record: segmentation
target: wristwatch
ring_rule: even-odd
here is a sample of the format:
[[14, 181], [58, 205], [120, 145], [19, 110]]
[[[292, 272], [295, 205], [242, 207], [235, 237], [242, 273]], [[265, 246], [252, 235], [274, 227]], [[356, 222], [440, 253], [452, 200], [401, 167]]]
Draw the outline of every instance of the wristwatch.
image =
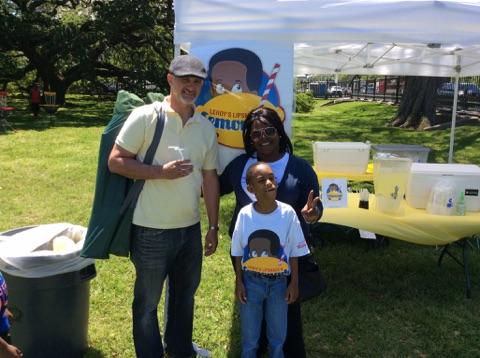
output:
[[220, 228], [216, 225], [209, 225], [209, 231], [211, 230], [218, 231], [219, 229]]

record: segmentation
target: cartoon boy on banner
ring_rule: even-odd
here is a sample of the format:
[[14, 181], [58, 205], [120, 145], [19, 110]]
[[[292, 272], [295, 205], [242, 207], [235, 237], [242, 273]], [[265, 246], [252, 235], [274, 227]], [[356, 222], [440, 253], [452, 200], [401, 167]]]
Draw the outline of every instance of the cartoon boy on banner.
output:
[[197, 102], [197, 111], [213, 123], [217, 131], [217, 135], [220, 148], [220, 170], [222, 171], [229, 161], [239, 154], [243, 149], [242, 129], [247, 114], [253, 109], [262, 106], [273, 108], [284, 121], [285, 114], [280, 102], [278, 91], [275, 85], [275, 79], [280, 69], [280, 65], [276, 63], [270, 74], [265, 73], [261, 60], [257, 54], [249, 50], [241, 48], [228, 48], [215, 53], [210, 59], [208, 65], [208, 79]]

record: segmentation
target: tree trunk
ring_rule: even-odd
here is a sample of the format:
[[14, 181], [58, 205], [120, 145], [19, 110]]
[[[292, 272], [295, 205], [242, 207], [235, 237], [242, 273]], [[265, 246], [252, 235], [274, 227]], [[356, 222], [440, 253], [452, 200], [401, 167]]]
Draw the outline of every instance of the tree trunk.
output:
[[436, 116], [437, 91], [438, 86], [445, 80], [437, 77], [407, 77], [405, 89], [396, 115], [389, 124], [395, 127], [409, 128], [418, 130], [422, 130], [423, 128], [438, 124], [438, 120]]
[[43, 81], [43, 86], [44, 91], [51, 92], [56, 92], [56, 104], [60, 106], [64, 105], [66, 92], [68, 89], [67, 83], [66, 83], [65, 79], [57, 75], [53, 67], [54, 66], [45, 66], [45, 68], [40, 69], [40, 76]]

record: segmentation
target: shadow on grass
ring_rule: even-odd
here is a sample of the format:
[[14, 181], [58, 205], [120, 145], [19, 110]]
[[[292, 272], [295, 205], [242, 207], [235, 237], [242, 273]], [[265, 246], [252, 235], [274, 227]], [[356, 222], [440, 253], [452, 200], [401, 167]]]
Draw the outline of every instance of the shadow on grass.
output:
[[241, 352], [240, 324], [239, 307], [239, 303], [236, 301], [234, 305], [234, 308], [232, 312], [232, 319], [231, 317], [232, 326], [230, 330], [230, 343], [227, 355], [228, 358], [235, 358], [240, 356]]
[[88, 348], [86, 352], [85, 353], [84, 358], [103, 358], [107, 357], [103, 352], [98, 350], [94, 348]]
[[[308, 357], [385, 356], [409, 356], [405, 353], [420, 348], [434, 356], [441, 356], [445, 332], [463, 329], [467, 331], [476, 326], [475, 314], [480, 292], [478, 288], [479, 258], [480, 251], [473, 242], [468, 249], [472, 282], [472, 299], [466, 298], [464, 272], [461, 266], [449, 257], [445, 257], [439, 268], [438, 263], [441, 247], [417, 245], [394, 239], [387, 245], [376, 247], [370, 245], [369, 240], [361, 240], [354, 229], [328, 225], [315, 233], [319, 236], [314, 254], [326, 278], [328, 289], [321, 297], [302, 304], [302, 312], [307, 353]], [[457, 257], [462, 254], [461, 246], [451, 245], [450, 250]], [[452, 340], [447, 348], [454, 352], [458, 349]], [[377, 342], [382, 354], [370, 345], [372, 341]], [[402, 345], [391, 343], [401, 341], [406, 344]], [[429, 344], [440, 340], [442, 344]], [[428, 332], [429, 340], [424, 338]]]
[[[453, 304], [466, 298], [465, 285], [465, 274], [463, 264], [461, 242], [449, 245], [449, 251], [459, 262], [446, 255], [439, 266], [438, 262], [443, 246], [431, 246], [419, 245], [377, 235], [377, 241], [361, 239], [357, 230], [352, 228], [329, 224], [319, 223], [313, 230], [317, 245], [316, 256], [322, 267], [327, 266], [327, 275], [335, 278], [331, 285], [345, 294], [356, 292], [361, 297], [367, 297], [371, 299], [390, 300], [399, 304], [413, 304], [412, 299], [430, 304], [434, 306], [440, 303]], [[473, 295], [479, 295], [478, 288], [478, 256], [479, 252], [475, 245], [468, 242], [466, 248], [469, 265], [468, 270], [471, 276], [472, 290]], [[335, 252], [342, 252], [343, 259], [341, 263], [329, 262], [330, 258]], [[369, 263], [364, 265], [360, 263]]]
[[[38, 117], [34, 117], [27, 105], [21, 100], [13, 100], [11, 104], [16, 109], [8, 114], [6, 118], [13, 130], [32, 130], [41, 131], [49, 129], [53, 127], [99, 127], [104, 126], [108, 123], [112, 116], [114, 103], [110, 100], [95, 99], [94, 97], [84, 97], [67, 102], [64, 106], [60, 107], [55, 114], [49, 114], [42, 108]], [[13, 133], [8, 127], [7, 130], [0, 131], [0, 134], [9, 134]]]

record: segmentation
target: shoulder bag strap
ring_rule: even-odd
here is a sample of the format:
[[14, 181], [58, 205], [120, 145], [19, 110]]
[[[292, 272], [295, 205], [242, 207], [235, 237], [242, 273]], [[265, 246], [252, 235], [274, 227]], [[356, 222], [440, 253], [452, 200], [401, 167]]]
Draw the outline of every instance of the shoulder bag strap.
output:
[[[163, 132], [165, 121], [165, 115], [163, 105], [160, 110], [156, 110], [157, 114], [157, 121], [154, 136], [152, 141], [146, 153], [143, 163], [150, 165], [153, 161], [154, 156], [157, 149]], [[135, 205], [140, 193], [142, 190], [145, 183], [144, 179], [135, 180], [134, 184], [131, 187], [124, 201], [120, 210], [120, 214], [123, 214], [127, 208], [131, 205]]]

